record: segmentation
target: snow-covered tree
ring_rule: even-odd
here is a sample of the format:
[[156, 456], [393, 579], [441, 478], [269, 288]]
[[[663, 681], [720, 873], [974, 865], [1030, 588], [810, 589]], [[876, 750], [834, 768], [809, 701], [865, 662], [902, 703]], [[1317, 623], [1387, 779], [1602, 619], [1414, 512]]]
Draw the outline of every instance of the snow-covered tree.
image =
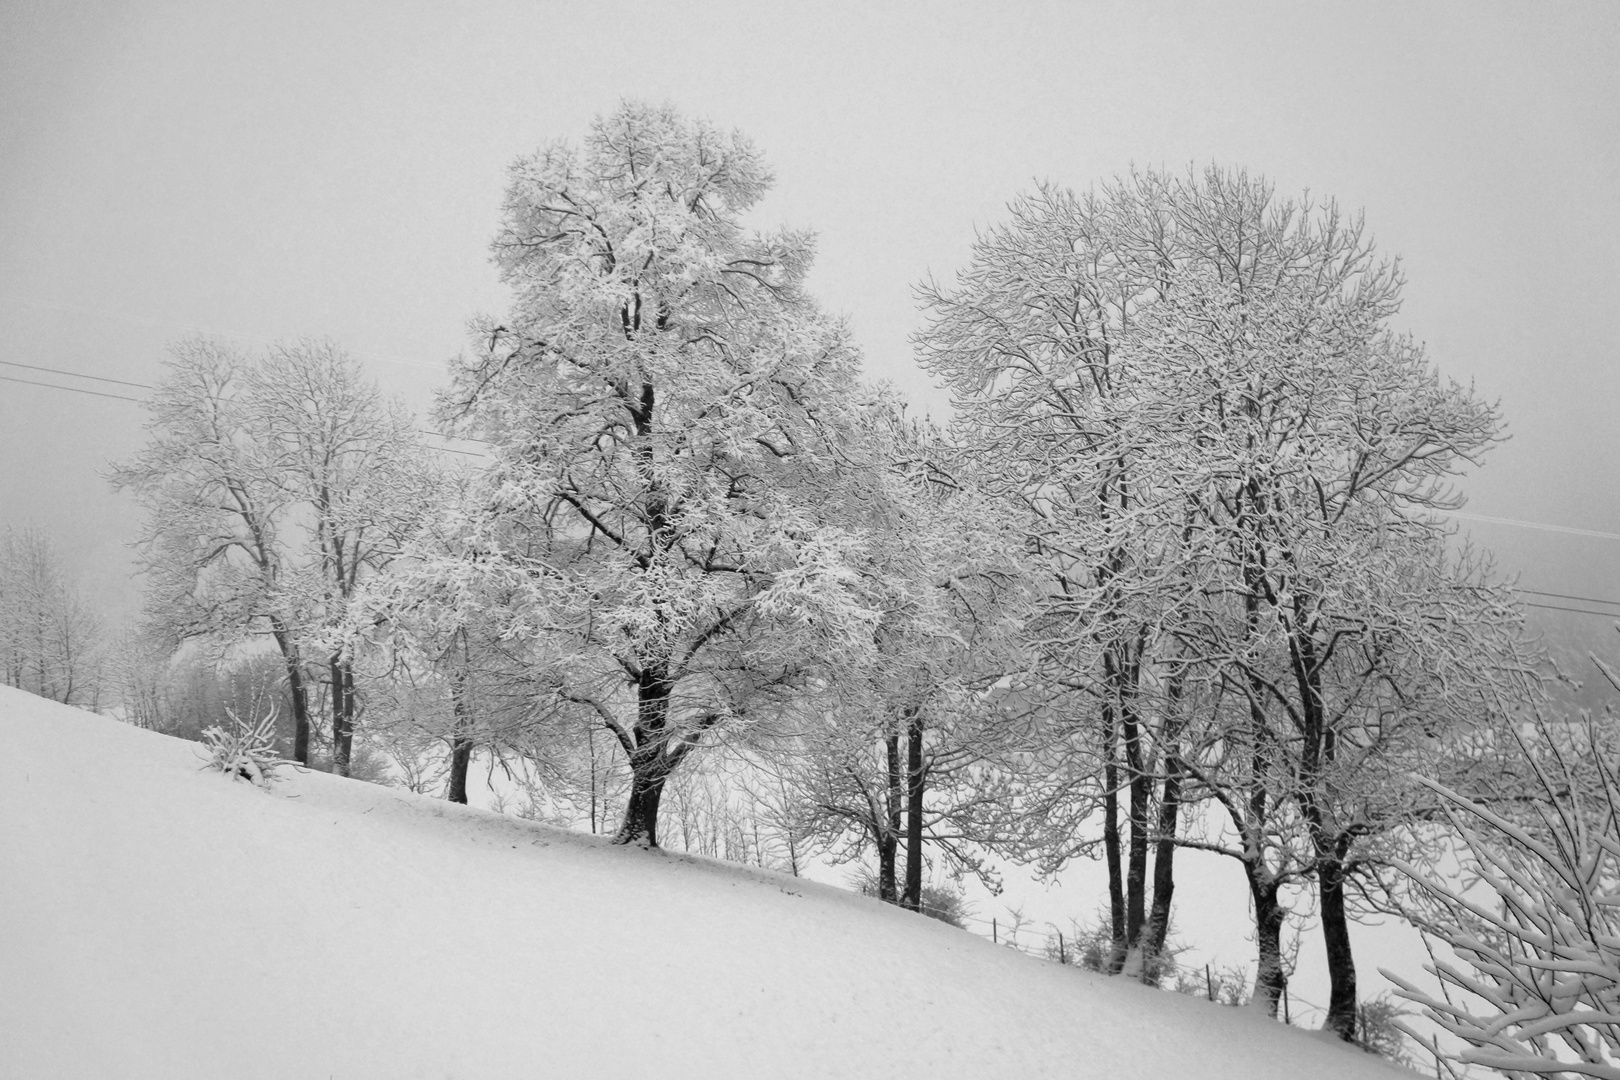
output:
[[[1045, 556], [1052, 581], [1043, 647], [1051, 682], [1087, 693], [1097, 714], [1070, 724], [1100, 776], [1105, 850], [1128, 945], [1143, 931], [1147, 845], [1170, 840], [1174, 812], [1153, 824], [1154, 782], [1161, 812], [1178, 800], [1212, 798], [1227, 810], [1234, 842], [1196, 840], [1237, 856], [1249, 875], [1260, 953], [1258, 998], [1274, 1009], [1281, 987], [1279, 888], [1304, 873], [1316, 880], [1333, 984], [1328, 1026], [1353, 1038], [1356, 1004], [1345, 887], [1375, 840], [1411, 818], [1404, 777], [1412, 759], [1530, 677], [1517, 647], [1518, 613], [1489, 579], [1446, 557], [1446, 530], [1430, 510], [1456, 505], [1448, 483], [1497, 439], [1500, 418], [1469, 389], [1438, 378], [1419, 345], [1390, 331], [1402, 280], [1336, 207], [1294, 204], [1246, 173], [1213, 169], [1181, 177], [1143, 172], [1081, 197], [1047, 188], [1013, 205], [1013, 222], [984, 234], [956, 288], [924, 291], [932, 322], [921, 339], [927, 364], [948, 379], [963, 417], [959, 435], [973, 451], [999, 464], [1007, 494], [1024, 502], [1030, 544]], [[1121, 875], [1115, 792], [1128, 792], [1129, 864]]]
[[149, 444], [113, 471], [112, 483], [135, 494], [148, 512], [142, 565], [149, 577], [150, 622], [176, 643], [187, 640], [240, 643], [264, 634], [273, 640], [284, 662], [295, 727], [294, 759], [309, 763], [313, 693], [325, 688], [335, 772], [346, 773], [359, 701], [350, 661], [332, 636], [359, 581], [392, 558], [433, 484], [409, 415], [383, 398], [348, 356], [329, 344], [306, 341], [272, 348], [257, 360], [220, 343], [198, 339], [180, 343], [149, 405]]
[[8, 525], [0, 533], [0, 682], [64, 703], [93, 709], [98, 706], [101, 690], [100, 621], [70, 581], [59, 554], [47, 535], [37, 528]]
[[876, 855], [875, 889], [879, 898], [919, 911], [924, 887], [925, 844], [955, 872], [984, 869], [978, 847], [994, 836], [995, 807], [1007, 790], [1006, 733], [991, 690], [1024, 666], [1022, 631], [1031, 589], [1021, 562], [1021, 541], [1010, 515], [947, 460], [941, 434], [929, 425], [906, 419], [902, 407], [880, 400], [865, 410], [858, 452], [872, 456], [874, 468], [859, 508], [868, 540], [858, 563], [866, 606], [878, 614], [871, 648], [860, 663], [841, 670], [826, 703], [800, 724], [801, 736], [780, 766], [802, 801], [806, 825], [843, 860]]
[[[363, 584], [352, 601], [342, 635], [383, 712], [374, 725], [386, 740], [409, 755], [420, 753], [423, 739], [441, 743], [448, 754], [441, 775], [449, 801], [467, 803], [469, 770], [476, 755], [488, 754], [492, 765], [510, 752], [541, 771], [556, 763], [569, 723], [550, 644], [543, 636], [519, 627], [530, 593], [524, 573], [509, 560], [497, 561], [476, 547], [468, 514], [475, 481], [471, 473], [444, 485], [390, 566]], [[595, 757], [585, 736], [586, 772], [594, 774]]]
[[861, 607], [851, 562], [860, 536], [837, 524], [842, 441], [852, 404], [858, 361], [841, 328], [821, 316], [801, 290], [811, 241], [796, 233], [754, 234], [741, 223], [771, 179], [748, 141], [664, 109], [629, 102], [593, 124], [580, 149], [556, 143], [514, 164], [493, 256], [514, 296], [508, 319], [481, 323], [479, 349], [459, 367], [444, 410], [464, 430], [488, 441], [495, 461], [468, 546], [480, 566], [518, 574], [528, 595], [512, 608], [502, 636], [544, 636], [559, 695], [594, 714], [621, 745], [634, 778], [617, 841], [656, 846], [659, 799], [666, 779], [696, 746], [728, 726], [766, 718], [811, 688], [810, 672], [832, 654], [870, 639], [871, 614]]

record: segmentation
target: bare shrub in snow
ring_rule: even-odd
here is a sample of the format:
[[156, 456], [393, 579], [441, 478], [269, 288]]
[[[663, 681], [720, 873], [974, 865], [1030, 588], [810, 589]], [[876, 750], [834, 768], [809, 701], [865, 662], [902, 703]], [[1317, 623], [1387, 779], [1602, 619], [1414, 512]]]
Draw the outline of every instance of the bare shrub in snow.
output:
[[214, 768], [233, 778], [242, 777], [261, 787], [267, 787], [275, 769], [285, 763], [276, 753], [276, 713], [274, 709], [252, 725], [240, 719], [234, 711], [226, 709], [231, 724], [230, 731], [217, 724], [202, 731], [202, 742], [208, 753], [207, 767]]
[[1408, 1067], [1416, 1067], [1417, 1063], [1407, 1036], [1402, 1018], [1411, 1014], [1411, 1010], [1403, 1008], [1398, 1001], [1387, 992], [1361, 1002], [1358, 1009], [1358, 1044], [1369, 1053]]
[[1251, 1002], [1250, 983], [1246, 967], [1242, 965], [1230, 966], [1205, 965], [1201, 968], [1176, 973], [1175, 991], [1184, 995], [1204, 997], [1209, 1001], [1235, 1007], [1245, 1006]]

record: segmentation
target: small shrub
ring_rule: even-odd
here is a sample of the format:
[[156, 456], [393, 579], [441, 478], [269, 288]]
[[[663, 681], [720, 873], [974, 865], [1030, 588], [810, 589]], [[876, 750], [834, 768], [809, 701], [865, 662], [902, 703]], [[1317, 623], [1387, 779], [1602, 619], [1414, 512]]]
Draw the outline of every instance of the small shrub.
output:
[[1137, 950], [1119, 953], [1111, 931], [1111, 920], [1106, 911], [1099, 913], [1096, 923], [1085, 923], [1072, 918], [1068, 934], [1055, 930], [1047, 938], [1045, 953], [1048, 958], [1105, 974], [1122, 974], [1148, 985], [1162, 988], [1166, 980], [1177, 975], [1177, 957], [1186, 947], [1169, 940], [1156, 956], [1144, 956]]
[[216, 769], [233, 778], [244, 778], [258, 786], [267, 788], [275, 769], [285, 763], [276, 753], [276, 714], [273, 709], [261, 720], [251, 725], [243, 721], [230, 709], [225, 709], [231, 723], [230, 731], [216, 724], [201, 732], [203, 745], [208, 754], [207, 767]]
[[[921, 914], [961, 929], [967, 930], [965, 897], [959, 890], [946, 885], [924, 883], [921, 892]], [[864, 869], [852, 881], [853, 888], [862, 895], [875, 897], [879, 895], [878, 881], [875, 875]]]
[[1251, 998], [1250, 981], [1245, 967], [1215, 967], [1207, 966], [1177, 973], [1175, 988], [1176, 992], [1192, 996], [1203, 997], [1213, 1002], [1236, 1007], [1248, 1004]]
[[1388, 992], [1361, 1002], [1358, 1009], [1358, 1045], [1368, 1052], [1404, 1066], [1413, 1067], [1417, 1061], [1410, 1052], [1411, 1044], [1401, 1026], [1401, 1018], [1412, 1014], [1412, 1010], [1403, 1009]]

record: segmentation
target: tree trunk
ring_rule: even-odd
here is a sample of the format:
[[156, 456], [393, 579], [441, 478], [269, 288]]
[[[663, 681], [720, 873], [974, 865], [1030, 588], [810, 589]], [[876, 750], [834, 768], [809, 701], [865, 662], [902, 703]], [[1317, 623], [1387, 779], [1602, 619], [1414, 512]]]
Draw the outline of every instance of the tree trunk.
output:
[[613, 840], [614, 844], [657, 848], [658, 809], [662, 791], [672, 765], [667, 745], [670, 685], [662, 668], [650, 666], [643, 669], [638, 679], [638, 715], [634, 731], [635, 749], [629, 756], [632, 774], [630, 791], [621, 825]]
[[1115, 757], [1115, 735], [1113, 709], [1105, 703], [1102, 713], [1105, 764], [1104, 771], [1104, 848], [1109, 888], [1111, 949], [1104, 968], [1107, 973], [1116, 974], [1123, 968], [1127, 949], [1125, 931], [1126, 921], [1119, 826], [1118, 769]]
[[272, 634], [282, 654], [287, 675], [294, 720], [294, 744], [293, 759], [301, 765], [308, 766], [309, 758], [310, 728], [307, 687], [297, 647], [291, 639], [291, 635], [278, 623], [272, 621]]
[[1304, 721], [1301, 772], [1302, 799], [1313, 842], [1323, 931], [1330, 977], [1330, 998], [1325, 1027], [1347, 1041], [1355, 1041], [1357, 1026], [1357, 998], [1356, 975], [1346, 913], [1344, 856], [1349, 852], [1349, 837], [1331, 835], [1322, 798], [1331, 799], [1331, 786], [1323, 781], [1335, 765], [1337, 737], [1323, 706], [1322, 667], [1315, 640], [1297, 609], [1290, 636], [1291, 653]]
[[1166, 754], [1166, 773], [1159, 808], [1158, 831], [1154, 861], [1153, 902], [1142, 947], [1144, 981], [1156, 981], [1157, 974], [1162, 970], [1161, 963], [1169, 928], [1174, 884], [1173, 863], [1176, 847], [1180, 799], [1180, 766], [1176, 747], [1170, 747]]
[[657, 762], [652, 768], [639, 765], [633, 760], [633, 772], [631, 788], [622, 823], [612, 842], [621, 845], [630, 845], [653, 849], [659, 847], [657, 836], [658, 812], [662, 792], [667, 776]]
[[1354, 1041], [1357, 1036], [1357, 997], [1356, 974], [1346, 911], [1344, 865], [1337, 857], [1319, 861], [1317, 872], [1320, 897], [1322, 923], [1330, 980], [1330, 997], [1325, 1027], [1346, 1041]]
[[898, 733], [890, 733], [885, 740], [886, 786], [884, 812], [887, 818], [880, 824], [878, 842], [879, 867], [878, 882], [879, 899], [895, 905], [899, 901], [896, 872], [897, 853], [901, 827], [903, 776], [901, 771]]
[[1257, 967], [1254, 1000], [1265, 1008], [1268, 1015], [1276, 1019], [1280, 1001], [1286, 987], [1287, 975], [1282, 962], [1281, 934], [1285, 913], [1278, 901], [1279, 882], [1265, 880], [1259, 867], [1246, 863], [1245, 870], [1254, 907], [1257, 950]]
[[[468, 801], [467, 792], [467, 778], [473, 746], [465, 692], [465, 671], [460, 671], [451, 676], [451, 690], [453, 718], [448, 797], [449, 801], [465, 805]], [[593, 774], [591, 815], [592, 819], [592, 832], [595, 833], [595, 791]], [[594, 772], [594, 746], [592, 746], [592, 767]]]
[[338, 654], [333, 654], [329, 663], [332, 688], [333, 752], [331, 771], [335, 774], [346, 777], [350, 775], [355, 708], [354, 703], [354, 682], [351, 664]]
[[1126, 880], [1126, 905], [1125, 944], [1127, 951], [1136, 950], [1140, 956], [1141, 938], [1146, 919], [1146, 899], [1148, 832], [1152, 781], [1146, 770], [1141, 741], [1141, 729], [1132, 707], [1124, 704], [1121, 709], [1123, 739], [1129, 782], [1129, 847]]
[[896, 880], [896, 862], [898, 842], [897, 833], [885, 832], [878, 840], [878, 898], [886, 903], [894, 904], [898, 903], [898, 894]]
[[918, 912], [922, 910], [923, 831], [924, 799], [926, 777], [923, 760], [924, 730], [919, 710], [914, 708], [909, 712], [907, 725], [907, 855], [905, 892], [901, 902], [907, 909]]
[[449, 787], [448, 796], [449, 801], [464, 805], [468, 803], [467, 780], [473, 746], [472, 740], [464, 733], [458, 732], [453, 738], [450, 761]]

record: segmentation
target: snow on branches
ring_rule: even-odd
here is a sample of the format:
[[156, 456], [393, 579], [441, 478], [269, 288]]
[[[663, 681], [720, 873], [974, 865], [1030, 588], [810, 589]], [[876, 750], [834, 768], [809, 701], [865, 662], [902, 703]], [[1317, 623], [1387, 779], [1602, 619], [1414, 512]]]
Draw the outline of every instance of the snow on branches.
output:
[[668, 773], [712, 732], [780, 711], [786, 690], [805, 688], [828, 643], [860, 640], [871, 618], [859, 602], [849, 564], [861, 541], [843, 502], [858, 360], [842, 328], [819, 314], [799, 288], [812, 251], [807, 236], [749, 233], [740, 217], [766, 190], [770, 177], [748, 141], [665, 109], [630, 103], [594, 123], [581, 148], [556, 143], [514, 165], [493, 255], [514, 298], [507, 320], [480, 324], [478, 352], [460, 367], [443, 407], [450, 422], [490, 442], [495, 457], [468, 535], [481, 567], [548, 582], [519, 615], [571, 662], [557, 666], [561, 694], [610, 731], [630, 757], [634, 781], [619, 840], [656, 846], [657, 804]]
[[[1516, 771], [1531, 778], [1528, 790], [1504, 798], [1489, 789], [1463, 793], [1428, 779], [1421, 781], [1439, 797], [1449, 824], [1461, 843], [1463, 875], [1442, 877], [1406, 863], [1396, 864], [1417, 888], [1418, 898], [1406, 917], [1448, 947], [1456, 961], [1436, 957], [1428, 969], [1440, 982], [1439, 997], [1386, 970], [1402, 996], [1424, 1007], [1426, 1017], [1467, 1046], [1452, 1052], [1409, 1031], [1441, 1057], [1496, 1069], [1514, 1080], [1543, 1076], [1578, 1076], [1620, 1080], [1620, 776], [1611, 714], [1558, 724], [1538, 716], [1525, 730], [1511, 732], [1507, 752]], [[1599, 669], [1614, 683], [1613, 672], [1599, 661]]]

